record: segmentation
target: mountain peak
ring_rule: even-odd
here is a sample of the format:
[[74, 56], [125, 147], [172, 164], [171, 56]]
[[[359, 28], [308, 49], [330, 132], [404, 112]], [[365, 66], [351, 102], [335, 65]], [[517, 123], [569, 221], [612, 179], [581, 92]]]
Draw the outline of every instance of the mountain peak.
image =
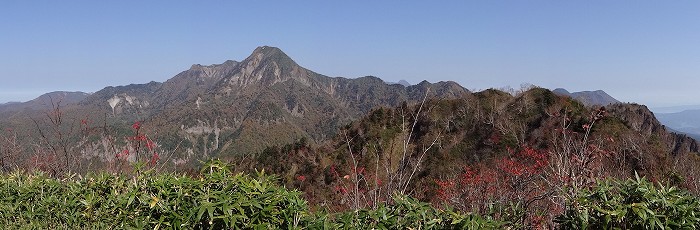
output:
[[234, 88], [245, 87], [256, 84], [271, 85], [293, 79], [308, 85], [310, 81], [311, 72], [300, 66], [279, 48], [268, 46], [262, 46], [256, 48], [250, 55], [237, 66], [234, 74], [224, 79], [224, 92], [228, 93], [232, 92]]
[[571, 93], [567, 90], [563, 88], [557, 88], [552, 91], [552, 92], [559, 95], [567, 96], [571, 96]]
[[259, 46], [261, 47], [257, 47], [249, 57], [249, 58], [254, 57], [261, 59], [272, 59], [279, 62], [293, 61], [289, 56], [280, 49], [276, 47], [266, 46]]
[[255, 65], [265, 65], [269, 64], [273, 62], [277, 65], [281, 67], [292, 67], [297, 65], [289, 56], [280, 49], [276, 47], [266, 46], [260, 46], [255, 49], [250, 56], [242, 62], [251, 62]]
[[276, 47], [268, 46], [259, 46], [261, 47], [257, 47], [253, 52], [253, 54], [258, 53], [273, 53], [282, 52], [283, 54], [282, 50]]

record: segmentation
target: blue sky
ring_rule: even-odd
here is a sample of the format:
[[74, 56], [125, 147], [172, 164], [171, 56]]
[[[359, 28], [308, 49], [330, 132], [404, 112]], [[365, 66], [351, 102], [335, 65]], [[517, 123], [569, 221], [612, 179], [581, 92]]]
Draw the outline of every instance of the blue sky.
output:
[[0, 102], [29, 100], [45, 92], [60, 90], [95, 92], [106, 86], [166, 80], [194, 64], [212, 64], [245, 59], [258, 45], [278, 46], [304, 67], [328, 76], [357, 77], [371, 75], [390, 81], [407, 80], [411, 82], [453, 80], [472, 90], [510, 86], [517, 88], [524, 82], [548, 88], [564, 87], [571, 91], [602, 89], [622, 101], [658, 106], [700, 104], [700, 95], [697, 89], [700, 84], [700, 1], [365, 1], [114, 1], [11, 1], [4, 1], [0, 10]]

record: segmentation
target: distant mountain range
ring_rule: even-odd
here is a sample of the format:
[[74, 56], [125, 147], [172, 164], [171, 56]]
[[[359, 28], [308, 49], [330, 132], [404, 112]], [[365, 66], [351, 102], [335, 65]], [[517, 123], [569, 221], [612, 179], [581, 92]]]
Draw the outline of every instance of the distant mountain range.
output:
[[565, 89], [561, 88], [558, 88], [552, 91], [555, 92], [553, 93], [564, 96], [568, 96], [579, 101], [587, 106], [594, 106], [592, 105], [604, 106], [612, 104], [619, 103], [619, 101], [601, 90], [591, 91], [584, 91], [571, 93]]
[[387, 82], [387, 84], [397, 84], [402, 85], [406, 87], [411, 86], [411, 84], [405, 80], [401, 80], [397, 82]]
[[674, 113], [657, 113], [655, 114], [658, 120], [662, 123], [675, 131], [686, 133], [694, 137], [700, 137], [700, 110], [685, 110], [685, 111]]
[[688, 110], [700, 110], [700, 105], [681, 105], [679, 106], [657, 107], [650, 109], [655, 113], [675, 113], [682, 112]]
[[44, 94], [40, 96], [35, 99], [25, 102], [11, 102], [0, 104], [0, 113], [5, 112], [18, 111], [26, 109], [34, 110], [38, 110], [49, 109], [56, 105], [60, 105], [64, 106], [69, 105], [76, 104], [89, 96], [89, 93], [78, 92], [57, 91]]

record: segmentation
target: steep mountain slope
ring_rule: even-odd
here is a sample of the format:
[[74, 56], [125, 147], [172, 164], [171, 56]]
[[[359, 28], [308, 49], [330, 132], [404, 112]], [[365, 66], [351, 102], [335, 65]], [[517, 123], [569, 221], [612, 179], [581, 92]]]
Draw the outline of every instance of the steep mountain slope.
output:
[[604, 106], [612, 104], [619, 103], [619, 101], [601, 90], [591, 91], [585, 91], [570, 93], [566, 89], [560, 88], [556, 88], [553, 92], [559, 95], [568, 96], [574, 98], [582, 103], [587, 106], [602, 105]]

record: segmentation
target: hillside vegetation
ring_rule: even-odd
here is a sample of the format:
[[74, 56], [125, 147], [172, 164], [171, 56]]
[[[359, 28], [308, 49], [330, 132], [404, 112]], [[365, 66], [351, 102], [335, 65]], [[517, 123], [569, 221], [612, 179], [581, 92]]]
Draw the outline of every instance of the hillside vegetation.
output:
[[424, 104], [404, 105], [400, 107], [375, 109], [366, 117], [342, 128], [333, 140], [321, 146], [310, 145], [304, 138], [293, 144], [269, 147], [253, 158], [228, 158], [238, 163], [241, 171], [264, 168], [279, 175], [287, 186], [301, 189], [312, 205], [342, 210], [349, 208], [371, 208], [389, 201], [393, 192], [405, 193], [438, 206], [445, 205], [463, 211], [507, 217], [509, 221], [525, 226], [554, 225], [553, 218], [567, 209], [567, 201], [573, 200], [581, 189], [590, 188], [604, 178], [627, 179], [639, 174], [655, 182], [682, 187], [698, 194], [697, 143], [686, 136], [668, 133], [644, 106], [629, 104], [619, 104], [602, 107], [586, 107], [568, 97], [557, 96], [547, 89], [534, 88], [514, 96], [495, 90], [488, 90], [458, 99], [428, 100]]
[[[493, 229], [542, 228], [543, 224], [526, 226], [507, 220], [517, 213], [500, 213], [507, 215], [501, 217], [492, 212], [484, 216], [434, 208], [430, 205], [400, 194], [395, 194], [388, 203], [369, 209], [365, 208], [333, 213], [322, 210], [311, 211], [299, 192], [289, 190], [276, 184], [276, 178], [261, 172], [251, 175], [232, 173], [230, 165], [217, 161], [210, 161], [194, 176], [170, 174], [156, 174], [152, 171], [134, 171], [134, 175], [101, 173], [61, 179], [50, 178], [40, 172], [28, 173], [16, 172], [0, 176], [0, 226], [6, 229]], [[690, 229], [699, 227], [700, 199], [674, 187], [656, 186], [641, 178], [626, 181], [606, 180], [589, 189], [581, 190], [579, 195], [568, 203], [566, 212], [556, 217], [556, 221], [562, 229], [654, 228]]]
[[435, 209], [410, 197], [395, 196], [392, 204], [372, 210], [360, 210], [331, 214], [310, 211], [305, 200], [300, 197], [300, 193], [276, 185], [274, 177], [259, 172], [252, 176], [232, 173], [229, 165], [216, 161], [210, 161], [202, 168], [201, 173], [194, 177], [170, 174], [155, 174], [151, 171], [146, 171], [130, 176], [101, 173], [62, 179], [52, 179], [40, 173], [29, 174], [17, 172], [0, 176], [0, 225], [5, 229], [308, 229], [359, 229], [382, 228], [401, 229], [410, 228], [433, 229], [470, 229], [497, 228], [505, 223], [473, 215]]

